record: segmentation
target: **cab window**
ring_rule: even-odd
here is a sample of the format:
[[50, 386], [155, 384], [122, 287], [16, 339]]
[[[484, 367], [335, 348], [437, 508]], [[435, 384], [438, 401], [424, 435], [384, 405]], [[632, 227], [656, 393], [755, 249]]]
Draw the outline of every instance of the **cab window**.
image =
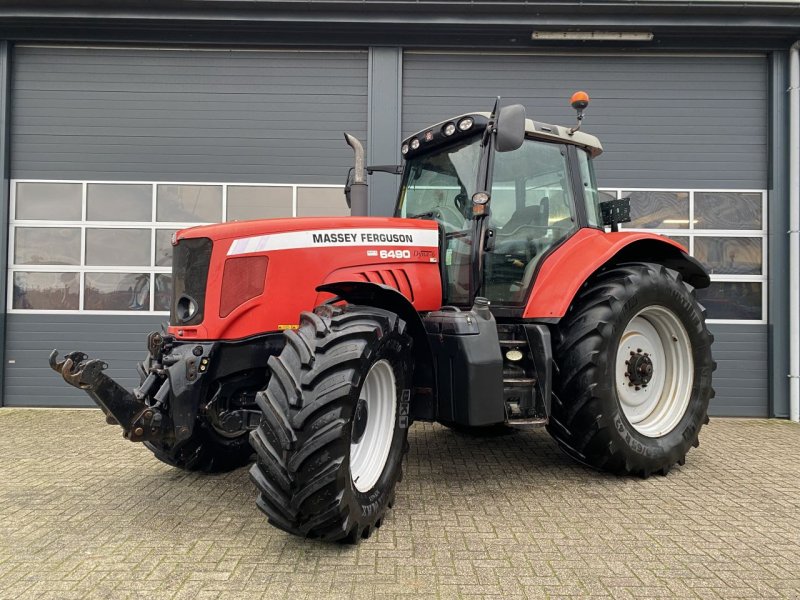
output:
[[547, 251], [577, 230], [573, 194], [570, 184], [566, 146], [529, 139], [516, 151], [495, 154], [490, 210], [490, 225], [494, 233], [493, 248], [486, 254], [482, 295], [499, 304], [521, 304], [526, 298], [537, 266]]

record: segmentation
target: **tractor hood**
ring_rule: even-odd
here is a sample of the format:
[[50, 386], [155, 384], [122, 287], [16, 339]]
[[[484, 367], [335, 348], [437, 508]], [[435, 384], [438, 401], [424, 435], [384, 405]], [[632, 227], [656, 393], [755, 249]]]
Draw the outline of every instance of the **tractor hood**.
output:
[[240, 339], [256, 333], [296, 328], [300, 312], [310, 310], [331, 296], [316, 290], [321, 285], [348, 281], [388, 286], [403, 294], [418, 310], [435, 310], [441, 306], [442, 293], [439, 266], [439, 231], [436, 222], [426, 220], [372, 217], [321, 217], [247, 221], [196, 227], [176, 232], [173, 251], [173, 291], [169, 329], [178, 339]]

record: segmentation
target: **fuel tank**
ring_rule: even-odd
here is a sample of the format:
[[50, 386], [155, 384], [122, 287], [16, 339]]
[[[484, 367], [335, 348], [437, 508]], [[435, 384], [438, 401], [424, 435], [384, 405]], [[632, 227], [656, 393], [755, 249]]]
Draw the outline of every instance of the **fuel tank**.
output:
[[316, 217], [236, 222], [190, 228], [177, 232], [173, 240], [173, 291], [169, 332], [179, 340], [236, 340], [265, 332], [296, 328], [300, 311], [309, 310], [332, 296], [315, 291], [322, 284], [346, 281], [370, 282], [390, 286], [404, 295], [419, 312], [440, 309], [442, 298], [438, 226], [434, 221], [376, 217]]

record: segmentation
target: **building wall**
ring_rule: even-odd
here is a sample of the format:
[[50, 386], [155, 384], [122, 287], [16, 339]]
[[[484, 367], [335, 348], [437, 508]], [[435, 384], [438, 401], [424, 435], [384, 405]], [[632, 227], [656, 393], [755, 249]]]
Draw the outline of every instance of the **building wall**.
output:
[[[566, 101], [573, 89], [586, 88], [593, 98], [584, 127], [602, 138], [606, 151], [596, 164], [601, 185], [616, 195], [632, 195], [637, 227], [657, 227], [717, 264], [713, 294], [704, 296], [714, 322], [717, 396], [712, 408], [716, 414], [767, 415], [768, 405], [766, 301], [766, 198], [768, 163], [768, 108], [767, 63], [764, 55], [597, 55], [468, 53], [383, 50], [379, 59], [363, 51], [319, 52], [68, 48], [19, 46], [14, 54], [12, 141], [12, 265], [7, 336], [5, 403], [12, 405], [72, 405], [87, 401], [54, 380], [44, 366], [50, 348], [81, 349], [111, 362], [112, 373], [131, 386], [135, 380], [133, 365], [143, 352], [145, 334], [167, 318], [160, 286], [168, 281], [169, 268], [160, 248], [174, 229], [197, 222], [256, 216], [331, 214], [344, 210], [339, 187], [352, 159], [340, 136], [343, 129], [367, 139], [389, 163], [398, 138], [455, 113], [489, 109], [495, 95], [524, 103], [535, 119], [568, 124], [573, 117]], [[68, 182], [56, 210], [64, 210], [73, 191], [78, 209], [69, 216], [17, 214], [20, 188], [32, 198], [41, 182]], [[113, 216], [95, 214], [92, 196], [104, 181], [121, 186], [140, 183]], [[20, 288], [49, 278], [50, 302], [66, 301], [70, 310], [56, 314], [25, 308]], [[69, 264], [56, 265], [64, 256], [33, 256], [37, 236], [56, 228], [77, 233], [60, 244]], [[126, 234], [149, 240], [149, 251], [137, 258], [102, 257], [103, 243], [112, 246]], [[136, 281], [148, 280], [150, 293], [134, 313]], [[730, 245], [744, 258], [726, 266], [718, 254]], [[372, 203], [386, 211], [389, 184]], [[387, 127], [388, 107], [400, 107], [402, 116]], [[162, 204], [186, 211], [181, 217], [162, 215]], [[745, 208], [753, 213], [743, 229], [735, 216]], [[654, 205], [664, 213], [649, 221]], [[724, 227], [712, 219], [722, 212]], [[744, 262], [746, 272], [730, 272]]]

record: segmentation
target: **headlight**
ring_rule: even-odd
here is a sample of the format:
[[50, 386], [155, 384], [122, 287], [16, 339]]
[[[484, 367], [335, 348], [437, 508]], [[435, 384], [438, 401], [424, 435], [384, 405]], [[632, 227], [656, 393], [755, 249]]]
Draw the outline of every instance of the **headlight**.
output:
[[411, 140], [410, 145], [410, 149], [414, 150], [418, 149], [420, 147], [420, 143], [419, 139], [415, 138]]
[[445, 125], [442, 130], [445, 136], [449, 136], [453, 135], [456, 131], [456, 127], [454, 123], [450, 122]]
[[474, 123], [474, 119], [470, 117], [466, 117], [459, 121], [458, 128], [462, 131], [467, 131], [472, 127]]
[[186, 295], [182, 295], [179, 299], [176, 306], [176, 316], [179, 322], [185, 323], [189, 321], [197, 314], [199, 307], [196, 301], [192, 298]]

